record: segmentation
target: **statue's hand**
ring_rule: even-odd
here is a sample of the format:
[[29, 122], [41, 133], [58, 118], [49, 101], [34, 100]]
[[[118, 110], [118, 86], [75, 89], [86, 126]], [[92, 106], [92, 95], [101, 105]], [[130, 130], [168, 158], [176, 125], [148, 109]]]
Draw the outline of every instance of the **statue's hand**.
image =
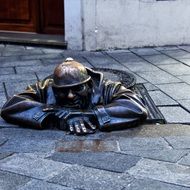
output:
[[96, 125], [93, 124], [88, 117], [82, 116], [80, 117], [75, 117], [67, 120], [68, 130], [69, 128], [70, 134], [82, 135], [91, 134], [96, 132]]

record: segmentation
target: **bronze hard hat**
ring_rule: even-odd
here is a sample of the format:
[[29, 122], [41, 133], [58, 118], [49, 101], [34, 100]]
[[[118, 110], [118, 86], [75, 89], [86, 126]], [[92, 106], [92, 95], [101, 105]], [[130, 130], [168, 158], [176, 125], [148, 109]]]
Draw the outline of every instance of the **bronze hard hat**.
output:
[[53, 81], [52, 86], [58, 88], [66, 87], [70, 87], [82, 84], [88, 82], [91, 78], [88, 74], [86, 69], [83, 65], [76, 61], [75, 61], [71, 58], [67, 58], [66, 60], [55, 68], [53, 76]]

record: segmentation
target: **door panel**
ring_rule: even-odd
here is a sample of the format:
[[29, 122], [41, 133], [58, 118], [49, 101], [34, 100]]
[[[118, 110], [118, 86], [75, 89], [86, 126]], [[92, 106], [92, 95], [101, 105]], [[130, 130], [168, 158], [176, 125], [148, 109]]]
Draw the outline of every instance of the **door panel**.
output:
[[20, 31], [34, 32], [38, 31], [37, 16], [38, 18], [38, 0], [0, 0], [0, 30]]
[[42, 33], [55, 34], [53, 33], [60, 34], [64, 34], [64, 5], [63, 0], [41, 0], [41, 27]]
[[64, 34], [64, 5], [63, 0], [0, 0], [0, 30], [18, 31], [27, 32], [32, 32], [50, 34]]

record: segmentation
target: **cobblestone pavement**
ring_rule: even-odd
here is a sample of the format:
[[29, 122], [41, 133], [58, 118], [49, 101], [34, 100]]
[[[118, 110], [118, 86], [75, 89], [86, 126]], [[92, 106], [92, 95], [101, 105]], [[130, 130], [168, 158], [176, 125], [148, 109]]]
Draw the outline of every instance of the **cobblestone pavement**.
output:
[[0, 190], [34, 190], [49, 189], [72, 190], [74, 189], [87, 190], [93, 189], [98, 190], [111, 189], [118, 190], [159, 189], [168, 190], [175, 189], [183, 190], [190, 189], [190, 125], [186, 125], [190, 123], [190, 46], [179, 46], [148, 48], [95, 52], [86, 52], [44, 48], [0, 44], [0, 109], [7, 98], [14, 94], [22, 91], [27, 85], [45, 77], [50, 74], [56, 65], [68, 57], [72, 57], [89, 67], [109, 68], [131, 72], [137, 77], [137, 83], [143, 83], [147, 89], [154, 102], [164, 116], [168, 124], [162, 125], [157, 124], [153, 125], [144, 125], [131, 129], [121, 131], [106, 133], [98, 132], [92, 135], [81, 137], [68, 135], [61, 131], [55, 130], [44, 130], [42, 131], [24, 128], [8, 124], [0, 118]]

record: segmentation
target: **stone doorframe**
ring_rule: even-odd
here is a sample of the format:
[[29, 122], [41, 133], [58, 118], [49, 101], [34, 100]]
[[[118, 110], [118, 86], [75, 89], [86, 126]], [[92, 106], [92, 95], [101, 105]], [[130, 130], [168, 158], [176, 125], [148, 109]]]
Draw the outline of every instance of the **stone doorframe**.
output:
[[85, 48], [83, 42], [84, 37], [83, 34], [84, 34], [83, 29], [84, 29], [82, 21], [83, 15], [83, 6], [82, 1], [84, 0], [64, 0], [65, 14], [65, 39], [68, 43], [68, 49], [77, 50], [82, 50]]

